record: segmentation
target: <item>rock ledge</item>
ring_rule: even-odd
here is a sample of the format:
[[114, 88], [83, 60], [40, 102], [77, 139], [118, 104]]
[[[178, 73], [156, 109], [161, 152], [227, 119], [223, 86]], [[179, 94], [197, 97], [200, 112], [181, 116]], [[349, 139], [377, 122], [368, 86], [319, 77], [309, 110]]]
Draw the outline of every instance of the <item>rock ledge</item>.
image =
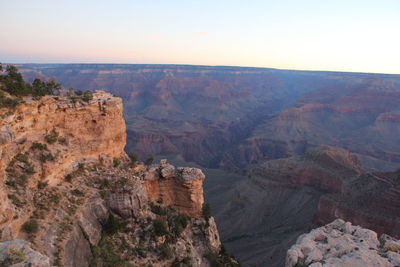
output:
[[345, 222], [340, 219], [338, 219], [333, 222], [322, 227], [313, 230], [309, 233], [301, 235], [297, 240], [296, 244], [288, 250], [286, 258], [286, 267], [300, 266], [321, 267], [331, 267], [350, 266], [354, 267], [381, 266], [389, 267], [400, 266], [400, 241], [393, 238], [387, 235], [382, 235], [379, 241], [375, 232], [358, 226], [354, 226], [349, 222]]

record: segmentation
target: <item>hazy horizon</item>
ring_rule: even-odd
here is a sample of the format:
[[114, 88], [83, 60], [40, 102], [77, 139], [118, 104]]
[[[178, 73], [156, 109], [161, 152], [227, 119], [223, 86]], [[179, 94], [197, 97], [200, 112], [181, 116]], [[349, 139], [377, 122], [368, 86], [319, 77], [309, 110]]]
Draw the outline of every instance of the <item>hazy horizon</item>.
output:
[[245, 3], [238, 1], [172, 1], [165, 2], [155, 1], [89, 1], [81, 2], [76, 0], [59, 2], [47, 0], [30, 1], [26, 0], [14, 1], [2, 0], [0, 15], [9, 24], [1, 30], [0, 62], [19, 64], [25, 63], [94, 64], [158, 64], [254, 67], [301, 70], [400, 74], [400, 54], [398, 50], [400, 38], [397, 33], [400, 22], [400, 2], [392, 0], [376, 1], [338, 1], [332, 2], [311, 0], [305, 1], [249, 1]]

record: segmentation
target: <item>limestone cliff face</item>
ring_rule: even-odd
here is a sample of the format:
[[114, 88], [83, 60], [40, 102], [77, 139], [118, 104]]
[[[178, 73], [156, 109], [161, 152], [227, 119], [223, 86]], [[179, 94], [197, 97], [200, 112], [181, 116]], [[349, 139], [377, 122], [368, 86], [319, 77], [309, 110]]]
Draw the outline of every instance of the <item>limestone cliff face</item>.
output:
[[[15, 184], [18, 179], [22, 177], [26, 180], [17, 190], [21, 191], [26, 187], [34, 187], [39, 181], [53, 185], [57, 184], [66, 174], [77, 168], [79, 163], [88, 162], [96, 162], [126, 155], [123, 150], [126, 142], [125, 124], [122, 114], [122, 103], [121, 99], [98, 90], [89, 103], [79, 100], [74, 102], [69, 98], [65, 97], [47, 96], [35, 101], [28, 97], [24, 99], [25, 102], [12, 111], [6, 109], [0, 110], [0, 227], [6, 225], [18, 212], [9, 202], [10, 188], [6, 188], [5, 184]], [[42, 145], [35, 148], [34, 143]], [[16, 156], [20, 159], [15, 161]], [[14, 227], [15, 232], [18, 227]]]

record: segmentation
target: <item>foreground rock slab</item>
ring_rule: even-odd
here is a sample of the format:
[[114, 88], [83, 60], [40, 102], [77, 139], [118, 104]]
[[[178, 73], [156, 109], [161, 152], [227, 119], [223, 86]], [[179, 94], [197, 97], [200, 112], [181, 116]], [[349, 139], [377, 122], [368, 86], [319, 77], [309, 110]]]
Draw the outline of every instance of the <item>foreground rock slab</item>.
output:
[[32, 249], [30, 243], [24, 240], [14, 240], [12, 241], [6, 241], [0, 243], [0, 266], [23, 267], [50, 267], [50, 261], [48, 257]]
[[382, 235], [379, 241], [376, 232], [356, 226], [353, 226], [350, 222], [346, 222], [340, 219], [338, 219], [333, 222], [322, 227], [313, 230], [309, 233], [301, 235], [297, 240], [296, 244], [288, 250], [286, 258], [286, 267], [301, 266], [324, 267], [339, 267], [343, 266], [361, 267], [374, 266], [389, 267], [400, 266], [400, 241], [397, 240], [387, 235]]

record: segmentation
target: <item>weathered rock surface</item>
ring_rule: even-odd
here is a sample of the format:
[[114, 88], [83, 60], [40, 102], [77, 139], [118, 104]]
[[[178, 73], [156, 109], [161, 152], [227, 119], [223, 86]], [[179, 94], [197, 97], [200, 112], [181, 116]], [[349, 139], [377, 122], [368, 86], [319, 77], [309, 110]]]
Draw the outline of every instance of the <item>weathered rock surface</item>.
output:
[[162, 160], [159, 166], [153, 166], [147, 174], [146, 173], [144, 184], [148, 198], [152, 201], [160, 201], [165, 205], [170, 205], [178, 211], [186, 214], [192, 217], [200, 217], [202, 206], [204, 202], [203, 193], [203, 181], [205, 177], [202, 171], [196, 168], [180, 167], [177, 168], [166, 162], [166, 160]]
[[0, 266], [21, 267], [50, 267], [50, 261], [48, 257], [32, 249], [30, 243], [24, 240], [15, 240], [11, 241], [0, 242]]
[[147, 203], [149, 201], [141, 181], [135, 181], [133, 186], [128, 189], [124, 188], [119, 188], [115, 190], [108, 192], [106, 197], [108, 206], [113, 212], [126, 219], [129, 218], [137, 218], [144, 215], [146, 213]]
[[77, 216], [78, 221], [78, 225], [80, 229], [84, 234], [87, 240], [93, 246], [99, 242], [101, 238], [101, 234], [103, 225], [107, 222], [109, 216], [109, 212], [105, 202], [99, 195], [95, 194], [95, 195], [87, 200], [85, 204], [80, 211]]
[[379, 242], [376, 232], [356, 226], [354, 226], [349, 222], [338, 219], [329, 224], [311, 231], [310, 233], [301, 235], [297, 240], [296, 244], [291, 247], [287, 253], [285, 266], [289, 267], [305, 265], [315, 267], [345, 267], [349, 266], [360, 267], [372, 267], [377, 266], [392, 267], [400, 265], [400, 241], [394, 239], [384, 234]]
[[[122, 114], [122, 103], [121, 99], [100, 91], [93, 94], [93, 99], [88, 103], [81, 101], [73, 102], [67, 97], [46, 96], [36, 102], [26, 96], [25, 102], [12, 111], [4, 110], [0, 111], [0, 222], [0, 227], [6, 226], [14, 216], [19, 213], [10, 202], [5, 184], [10, 176], [24, 175], [24, 169], [20, 172], [18, 168], [31, 169], [27, 183], [27, 187], [35, 187], [39, 180], [53, 186], [62, 180], [64, 176], [77, 168], [79, 163], [91, 162], [108, 161], [115, 157], [125, 157], [125, 152], [123, 151], [126, 141], [125, 124]], [[28, 155], [25, 164], [18, 163], [14, 169], [10, 168], [14, 156], [22, 154]], [[31, 148], [34, 143], [46, 144], [46, 148], [39, 151]], [[13, 234], [17, 235], [18, 227], [12, 227]], [[45, 140], [50, 137], [50, 144]], [[20, 213], [19, 218], [24, 216]]]
[[[202, 186], [204, 175], [201, 170], [193, 168], [177, 168], [164, 161], [159, 165], [146, 166], [142, 163], [129, 161], [124, 151], [125, 141], [125, 125], [123, 120], [121, 99], [102, 92], [95, 92], [89, 102], [64, 96], [47, 96], [37, 101], [26, 96], [24, 103], [11, 110], [0, 110], [0, 243], [0, 266], [31, 267], [63, 266], [67, 267], [106, 266], [155, 266], [188, 265], [210, 267], [213, 262], [238, 264], [222, 251], [217, 229], [213, 218], [202, 218], [201, 211], [203, 200]], [[16, 238], [29, 240], [32, 245], [22, 240], [12, 240]]]

